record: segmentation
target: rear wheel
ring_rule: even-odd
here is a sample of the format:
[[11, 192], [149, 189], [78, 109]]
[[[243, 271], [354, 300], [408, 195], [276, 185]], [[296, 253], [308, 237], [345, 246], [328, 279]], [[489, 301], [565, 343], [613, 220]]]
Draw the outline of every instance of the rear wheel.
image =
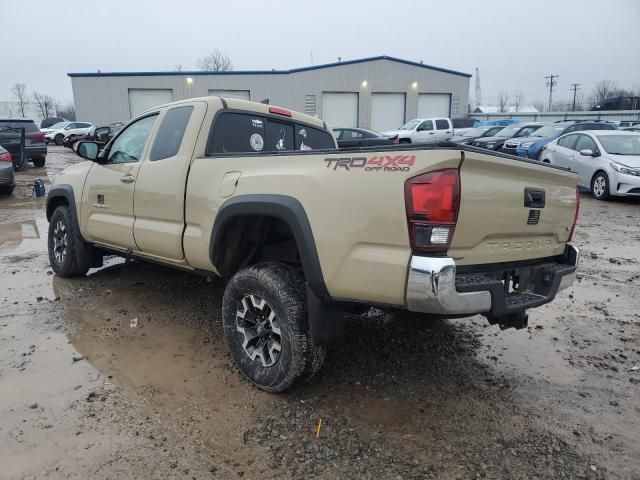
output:
[[609, 199], [610, 195], [609, 179], [605, 172], [597, 172], [592, 180], [591, 187], [592, 194], [596, 199], [601, 200], [605, 200]]
[[32, 161], [35, 167], [40, 168], [44, 167], [46, 160], [46, 158], [44, 157], [36, 157], [38, 158], [33, 158]]
[[61, 134], [59, 134], [55, 136], [54, 140], [55, 144], [59, 146], [62, 145], [64, 138], [65, 137]]
[[279, 263], [266, 263], [245, 268], [234, 275], [229, 282], [224, 293], [222, 312], [225, 338], [230, 354], [244, 376], [261, 389], [270, 392], [281, 392], [312, 377], [321, 368], [326, 352], [325, 347], [313, 345], [310, 337], [304, 280], [295, 269]]
[[84, 276], [89, 269], [92, 262], [93, 247], [84, 241], [77, 230], [76, 224], [68, 206], [64, 205], [56, 208], [52, 215], [49, 223], [48, 238], [48, 251], [51, 267], [56, 274], [65, 277]]

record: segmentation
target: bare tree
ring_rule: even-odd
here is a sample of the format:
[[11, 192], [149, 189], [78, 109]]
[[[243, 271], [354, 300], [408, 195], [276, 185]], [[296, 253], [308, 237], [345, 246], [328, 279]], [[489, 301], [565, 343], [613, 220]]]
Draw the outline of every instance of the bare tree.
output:
[[609, 80], [602, 80], [597, 83], [592, 92], [591, 96], [591, 100], [594, 105], [596, 105], [601, 103], [608, 98], [616, 95], [620, 90], [617, 85], [615, 81]]
[[73, 103], [68, 104], [68, 105], [57, 108], [56, 112], [57, 116], [64, 118], [68, 120], [76, 120], [75, 112], [75, 108]]
[[518, 90], [519, 91], [514, 91], [513, 96], [513, 105], [516, 113], [517, 111], [518, 113], [520, 106], [521, 106], [525, 96], [523, 92]]
[[226, 55], [216, 49], [209, 55], [202, 58], [197, 61], [197, 66], [200, 70], [211, 71], [229, 71], [233, 69], [233, 66], [230, 58]]
[[541, 101], [538, 100], [533, 102], [532, 105], [538, 112], [543, 112], [545, 108], [545, 103]]
[[40, 110], [42, 114], [43, 118], [49, 118], [51, 114], [55, 112], [55, 106], [56, 102], [53, 98], [48, 95], [41, 94], [35, 90], [32, 95]]
[[12, 93], [17, 99], [19, 103], [19, 110], [22, 117], [25, 117], [25, 107], [28, 103], [28, 97], [26, 91], [26, 85], [21, 83], [15, 83], [11, 88]]
[[498, 103], [500, 112], [505, 112], [505, 110], [508, 104], [509, 100], [509, 96], [506, 92], [502, 91], [501, 91], [496, 98], [497, 98]]

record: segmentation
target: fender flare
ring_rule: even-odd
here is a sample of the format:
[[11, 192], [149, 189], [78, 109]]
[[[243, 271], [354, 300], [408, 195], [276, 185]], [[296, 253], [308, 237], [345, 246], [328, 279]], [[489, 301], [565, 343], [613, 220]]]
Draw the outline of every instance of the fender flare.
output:
[[223, 203], [216, 216], [212, 230], [209, 248], [209, 256], [212, 263], [214, 263], [214, 247], [220, 241], [226, 225], [234, 218], [242, 216], [268, 216], [280, 219], [286, 223], [294, 236], [298, 249], [307, 284], [319, 299], [326, 301], [331, 300], [325, 284], [316, 247], [314, 238], [308, 218], [303, 206], [298, 200], [290, 196], [274, 194], [247, 194], [233, 197]]
[[54, 200], [58, 198], [65, 198], [73, 216], [77, 223], [78, 219], [76, 207], [74, 191], [72, 186], [67, 184], [58, 184], [51, 187], [47, 197], [46, 208], [46, 215], [47, 221], [49, 221], [55, 209], [55, 204]]

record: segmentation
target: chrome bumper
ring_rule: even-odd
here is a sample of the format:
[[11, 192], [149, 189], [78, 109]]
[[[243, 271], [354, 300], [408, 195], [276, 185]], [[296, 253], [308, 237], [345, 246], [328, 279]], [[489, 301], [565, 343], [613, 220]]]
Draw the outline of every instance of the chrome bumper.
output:
[[[496, 289], [496, 281], [488, 283], [486, 290], [463, 292], [458, 291], [456, 287], [456, 266], [454, 260], [448, 257], [425, 257], [413, 255], [411, 260], [406, 293], [406, 306], [408, 310], [416, 312], [453, 315], [468, 315], [491, 312], [502, 312], [510, 307], [506, 305], [497, 305], [493, 301], [492, 289]], [[543, 294], [538, 292], [531, 294], [532, 303], [521, 302], [522, 309], [531, 308], [553, 300], [557, 292], [570, 286], [576, 277], [580, 254], [578, 249], [573, 244], [567, 244], [563, 263], [557, 265], [561, 266], [554, 275], [549, 286], [541, 287]], [[501, 302], [505, 296], [501, 295]]]

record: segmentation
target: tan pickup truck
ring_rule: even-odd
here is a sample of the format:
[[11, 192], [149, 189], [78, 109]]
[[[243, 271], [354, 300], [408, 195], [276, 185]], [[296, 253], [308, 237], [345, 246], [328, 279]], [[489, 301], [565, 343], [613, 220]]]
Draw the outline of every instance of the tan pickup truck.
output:
[[101, 266], [104, 253], [116, 253], [206, 275], [217, 274], [227, 281], [222, 310], [225, 338], [232, 356], [247, 379], [266, 391], [283, 391], [314, 374], [322, 365], [327, 344], [342, 339], [346, 310], [371, 306], [453, 317], [481, 314], [502, 328], [527, 326], [526, 310], [547, 303], [574, 280], [580, 252], [570, 243], [578, 209], [575, 174], [554, 167], [452, 144], [395, 146], [339, 150], [328, 126], [322, 120], [273, 106], [239, 100], [208, 97], [177, 102], [151, 109], [129, 122], [100, 152], [97, 143], [80, 142], [77, 153], [88, 160], [71, 166], [56, 178], [47, 200], [49, 258], [54, 272], [62, 276], [84, 275], [90, 267]]

